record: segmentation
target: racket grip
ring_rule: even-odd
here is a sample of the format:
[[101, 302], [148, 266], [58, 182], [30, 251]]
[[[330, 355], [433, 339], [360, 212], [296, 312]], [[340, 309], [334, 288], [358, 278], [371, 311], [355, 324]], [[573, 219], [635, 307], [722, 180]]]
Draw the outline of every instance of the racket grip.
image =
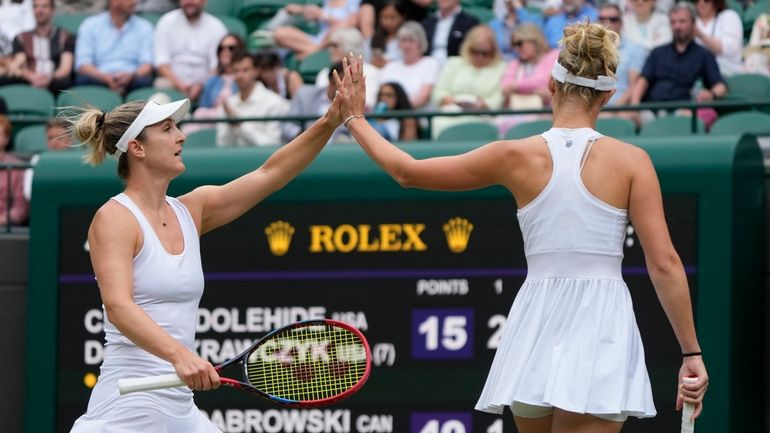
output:
[[[687, 403], [683, 403], [682, 416], [681, 433], [694, 433], [694, 426], [695, 422], [691, 418], [695, 410], [695, 406], [691, 404]], [[697, 382], [698, 377], [685, 376], [687, 377], [683, 377], [683, 383], [692, 384]]]
[[170, 388], [185, 386], [185, 384], [177, 375], [172, 373], [173, 374], [145, 377], [120, 379], [118, 382], [119, 393], [123, 395], [136, 392], [147, 391]]

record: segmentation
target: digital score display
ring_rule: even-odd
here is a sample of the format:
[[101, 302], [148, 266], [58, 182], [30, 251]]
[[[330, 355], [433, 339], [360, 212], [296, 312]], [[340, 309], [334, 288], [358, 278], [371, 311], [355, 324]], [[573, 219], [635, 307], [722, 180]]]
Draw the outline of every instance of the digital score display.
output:
[[[206, 284], [197, 319], [196, 353], [216, 364], [238, 354], [267, 331], [298, 320], [325, 317], [345, 321], [363, 330], [372, 347], [374, 367], [368, 383], [355, 396], [331, 407], [304, 410], [281, 407], [228, 389], [196, 393], [196, 404], [225, 432], [321, 432], [496, 433], [516, 431], [509, 411], [499, 416], [473, 411], [503, 331], [504, 322], [519, 287], [526, 277], [526, 263], [513, 199], [503, 198], [279, 203], [264, 203], [230, 225], [203, 236], [201, 248]], [[87, 250], [86, 235], [95, 208], [66, 208], [61, 210], [57, 392], [57, 432], [68, 432], [76, 418], [83, 414], [103, 356], [103, 314]], [[681, 363], [678, 345], [645, 270], [643, 253], [630, 225], [625, 240], [624, 277], [628, 283], [643, 340], [658, 413], [656, 419], [629, 419], [624, 432], [667, 431], [678, 425], [679, 414], [673, 411], [676, 375]], [[667, 216], [674, 243], [686, 267], [693, 296], [697, 295], [696, 274], [697, 199], [693, 196], [670, 196], [665, 198]]]

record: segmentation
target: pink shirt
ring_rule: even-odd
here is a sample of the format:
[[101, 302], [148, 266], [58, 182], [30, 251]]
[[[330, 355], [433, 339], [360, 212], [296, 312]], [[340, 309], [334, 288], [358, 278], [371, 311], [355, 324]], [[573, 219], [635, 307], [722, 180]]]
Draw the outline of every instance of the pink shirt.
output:
[[548, 79], [554, 64], [558, 58], [559, 50], [553, 49], [543, 55], [530, 71], [525, 70], [526, 66], [522, 65], [517, 58], [509, 63], [503, 76], [501, 84], [503, 88], [515, 83], [516, 87], [515, 93], [524, 94], [531, 94], [535, 89], [547, 87]]
[[[8, 175], [5, 169], [0, 169], [0, 226], [5, 226], [8, 222], [8, 196], [11, 195], [10, 220], [10, 224], [17, 225], [24, 223], [27, 219], [29, 210], [29, 205], [23, 194], [23, 187], [24, 169], [17, 169], [11, 170], [10, 185], [8, 182]], [[0, 163], [22, 163], [23, 161], [10, 154], [6, 154], [0, 157]]]

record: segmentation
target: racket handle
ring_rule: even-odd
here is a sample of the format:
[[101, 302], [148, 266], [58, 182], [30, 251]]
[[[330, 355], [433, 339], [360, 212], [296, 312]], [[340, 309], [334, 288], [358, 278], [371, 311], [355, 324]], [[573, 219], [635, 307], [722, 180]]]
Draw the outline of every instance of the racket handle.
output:
[[[681, 433], [694, 433], [694, 426], [695, 422], [691, 418], [695, 410], [695, 406], [691, 404], [687, 403], [683, 403], [682, 416]], [[698, 378], [690, 376], [685, 376], [687, 377], [683, 377], [683, 383], [690, 384], [696, 383]]]
[[177, 375], [172, 373], [173, 374], [145, 377], [121, 379], [118, 382], [118, 386], [120, 394], [123, 395], [136, 392], [147, 391], [185, 386], [185, 384]]

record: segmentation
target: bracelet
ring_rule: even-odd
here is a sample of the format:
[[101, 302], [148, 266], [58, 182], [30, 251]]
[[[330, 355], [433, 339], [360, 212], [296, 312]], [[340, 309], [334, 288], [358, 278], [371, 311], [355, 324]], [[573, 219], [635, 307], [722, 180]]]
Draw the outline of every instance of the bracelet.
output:
[[682, 354], [682, 357], [689, 357], [698, 356], [702, 356], [702, 352], [698, 351], [700, 352], [694, 352], [686, 353]]
[[355, 114], [357, 115], [352, 115], [347, 117], [343, 123], [343, 124], [346, 128], [348, 127], [348, 123], [354, 119], [358, 118], [362, 118], [366, 117], [362, 114]]

